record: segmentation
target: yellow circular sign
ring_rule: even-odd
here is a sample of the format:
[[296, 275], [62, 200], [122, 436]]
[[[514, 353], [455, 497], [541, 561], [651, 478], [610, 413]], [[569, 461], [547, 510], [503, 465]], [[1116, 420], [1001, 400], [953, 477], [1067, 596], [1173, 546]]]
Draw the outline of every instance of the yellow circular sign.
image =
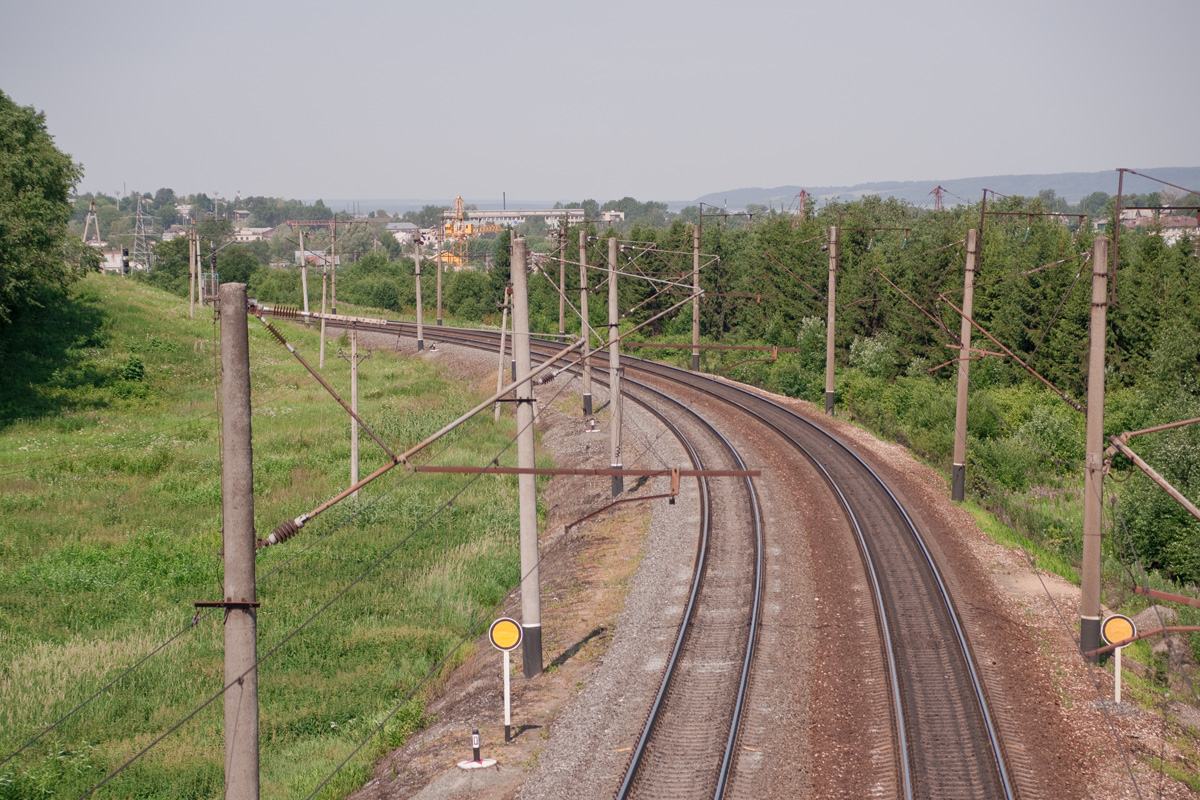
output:
[[1123, 615], [1111, 615], [1102, 622], [1101, 633], [1106, 643], [1111, 645], [1127, 641], [1136, 635], [1136, 628], [1131, 619]]
[[522, 640], [522, 628], [516, 621], [510, 618], [499, 618], [492, 623], [489, 630], [489, 638], [494, 647], [503, 651], [510, 651], [519, 646]]

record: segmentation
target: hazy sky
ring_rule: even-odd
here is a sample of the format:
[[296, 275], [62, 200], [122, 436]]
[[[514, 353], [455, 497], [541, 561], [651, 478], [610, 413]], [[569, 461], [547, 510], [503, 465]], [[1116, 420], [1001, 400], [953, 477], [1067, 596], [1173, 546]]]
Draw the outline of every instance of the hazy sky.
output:
[[58, 145], [85, 166], [80, 191], [156, 190], [316, 198], [436, 198], [560, 200], [682, 200], [747, 186], [821, 185], [1200, 164], [1194, 51], [1200, 38], [1200, 1], [1168, 0], [1145, 4], [1099, 0], [916, 1], [861, 0], [709, 2], [705, 0], [444, 2], [221, 0], [187, 4], [155, 0], [0, 0], [0, 89], [20, 104], [43, 110]]

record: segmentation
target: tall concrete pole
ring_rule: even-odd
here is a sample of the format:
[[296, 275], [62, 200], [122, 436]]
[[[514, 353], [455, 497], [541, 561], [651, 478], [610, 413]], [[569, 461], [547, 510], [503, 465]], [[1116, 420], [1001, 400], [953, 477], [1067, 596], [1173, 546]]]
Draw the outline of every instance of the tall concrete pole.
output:
[[302, 228], [297, 225], [297, 230], [299, 238], [299, 243], [301, 258], [301, 272], [303, 303], [303, 312], [309, 313], [308, 287], [307, 280], [307, 261]]
[[1087, 394], [1086, 445], [1081, 582], [1081, 651], [1086, 652], [1100, 647], [1100, 585], [1103, 461], [1103, 425], [1105, 390], [1105, 352], [1109, 240], [1105, 237], [1097, 237], [1094, 242], [1092, 261], [1092, 293]]
[[[536, 475], [521, 473], [518, 477], [519, 499], [522, 624], [523, 632], [523, 670], [526, 678], [537, 677], [542, 671], [542, 639], [540, 612], [540, 588], [536, 493]], [[528, 289], [524, 237], [513, 237], [511, 269], [513, 288], [513, 345], [517, 367], [517, 381], [523, 380], [531, 371]], [[518, 466], [523, 469], [535, 468], [533, 393], [532, 382], [526, 381], [517, 388], [517, 424]]]
[[319, 368], [324, 368], [326, 341], [326, 321], [325, 317], [328, 282], [328, 269], [327, 264], [323, 264], [321, 274], [321, 284], [322, 288], [321, 301], [320, 337], [319, 358]]
[[335, 220], [330, 223], [331, 233], [331, 242], [328, 263], [331, 275], [330, 280], [330, 310], [332, 314], [337, 314], [336, 297], [336, 271], [337, 267], [336, 250], [336, 222]]
[[834, 364], [835, 348], [835, 308], [836, 278], [839, 261], [839, 247], [838, 230], [837, 226], [831, 226], [829, 237], [829, 264], [826, 363], [825, 414], [830, 415], [834, 414], [835, 396], [835, 368]]
[[189, 259], [189, 317], [194, 318], [196, 286], [196, 256], [198, 248], [198, 244], [196, 240], [196, 231], [193, 229], [188, 231]]
[[258, 712], [256, 625], [255, 594], [255, 552], [248, 329], [246, 285], [230, 283], [220, 287], [221, 331], [223, 462], [222, 471], [223, 514], [224, 600], [227, 604], [224, 628], [225, 657], [224, 682], [231, 685], [224, 695], [226, 800], [258, 800], [259, 791]]
[[436, 240], [436, 272], [437, 276], [436, 281], [436, 326], [443, 326], [442, 295], [443, 273], [442, 248], [442, 239], [440, 230]]
[[[350, 330], [350, 360], [351, 382], [351, 409], [356, 416], [358, 412], [358, 367], [357, 344], [357, 328], [352, 326]], [[351, 421], [351, 485], [357, 484], [359, 479], [359, 422], [352, 417]], [[356, 501], [359, 493], [355, 491], [352, 496]]]
[[[610, 439], [611, 467], [616, 470], [622, 469], [621, 438], [621, 427], [622, 423], [619, 355], [619, 316], [616, 269], [617, 265], [617, 240], [611, 236], [608, 240], [608, 282], [609, 355]], [[612, 496], [617, 497], [623, 490], [623, 477], [616, 473], [612, 478], [611, 488]]]
[[699, 279], [701, 235], [701, 227], [697, 225], [693, 227], [693, 276], [692, 323], [692, 371], [699, 371], [700, 365], [699, 333], [700, 329], [700, 308], [699, 295], [700, 283]]
[[559, 333], [560, 337], [565, 337], [565, 312], [566, 306], [565, 283], [565, 263], [566, 241], [567, 231], [565, 225], [565, 216], [560, 224], [559, 237], [559, 262], [560, 266], [559, 285]]
[[417, 351], [421, 352], [424, 348], [423, 335], [423, 306], [421, 286], [421, 260], [419, 236], [414, 234], [415, 291], [416, 295], [416, 320], [417, 334], [416, 339]]
[[[502, 310], [502, 318], [498, 354], [498, 367], [496, 392], [499, 393], [503, 386], [505, 343], [505, 337], [508, 324], [508, 314], [511, 304], [511, 288], [506, 288]], [[497, 423], [500, 419], [502, 403], [496, 401], [494, 411], [494, 419]]]
[[967, 237], [967, 250], [964, 283], [963, 310], [960, 332], [961, 347], [958, 365], [954, 450], [953, 455], [952, 490], [952, 499], [957, 502], [963, 501], [965, 490], [965, 469], [970, 351], [972, 327], [971, 322], [973, 310], [973, 293], [977, 239], [977, 230], [969, 229]]
[[586, 230], [580, 229], [579, 235], [580, 289], [581, 335], [583, 342], [581, 356], [583, 371], [583, 413], [585, 417], [591, 417], [592, 411], [591, 361], [589, 357], [590, 341], [588, 298], [587, 259], [587, 239]]

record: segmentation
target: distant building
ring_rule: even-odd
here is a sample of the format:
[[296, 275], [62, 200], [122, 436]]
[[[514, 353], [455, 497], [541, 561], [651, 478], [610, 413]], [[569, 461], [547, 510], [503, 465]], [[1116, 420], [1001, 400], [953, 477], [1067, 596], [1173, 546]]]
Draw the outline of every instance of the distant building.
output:
[[263, 227], [242, 227], [234, 230], [234, 241], [241, 243], [263, 240], [269, 240], [275, 228]]
[[[558, 225], [565, 216], [567, 225], [582, 225], [586, 219], [584, 209], [550, 209], [546, 210], [470, 210], [465, 213], [470, 222], [484, 225], [515, 226], [523, 224], [530, 219], [539, 218], [544, 220], [553, 227]], [[453, 221], [455, 213], [453, 210], [442, 211], [443, 221]], [[620, 212], [609, 212], [620, 214], [622, 220], [624, 215]]]
[[389, 233], [401, 244], [409, 244], [413, 242], [413, 237], [419, 233], [418, 226], [412, 223], [406, 222], [391, 222], [386, 225], [385, 230]]
[[[310, 266], [321, 267], [325, 266], [330, 262], [330, 258], [325, 250], [315, 250], [306, 248], [305, 253], [307, 257], [307, 262]], [[294, 252], [294, 262], [297, 266], [301, 264], [301, 251], [298, 250]], [[336, 268], [340, 266], [341, 255], [336, 255], [332, 257], [332, 265]]]
[[103, 259], [100, 270], [104, 273], [124, 274], [122, 249], [102, 248], [101, 252]]

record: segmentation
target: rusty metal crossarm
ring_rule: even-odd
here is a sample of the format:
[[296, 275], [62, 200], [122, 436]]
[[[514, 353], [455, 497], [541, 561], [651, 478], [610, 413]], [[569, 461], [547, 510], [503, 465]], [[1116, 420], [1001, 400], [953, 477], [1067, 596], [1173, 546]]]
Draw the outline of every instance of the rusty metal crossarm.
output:
[[1085, 652], [1085, 656], [1093, 658], [1140, 640], [1161, 634], [1177, 632], [1200, 632], [1200, 626], [1166, 626], [1149, 631], [1119, 642]]
[[[446, 434], [483, 410], [490, 407], [501, 398], [547, 371], [562, 359], [582, 347], [585, 341], [581, 339], [556, 352], [522, 378], [506, 386], [422, 441], [397, 456], [390, 462], [310, 511], [280, 524], [266, 539], [260, 540], [259, 547], [279, 544], [293, 536], [310, 520], [400, 464], [412, 468], [410, 461], [412, 457]], [[659, 318], [675, 310], [690, 301], [689, 297], [641, 323], [618, 337], [618, 342]], [[275, 330], [276, 337], [282, 336]]]
[[419, 465], [412, 468], [414, 472], [431, 473], [476, 474], [517, 474], [580, 476], [604, 476], [621, 475], [627, 477], [658, 477], [676, 474], [681, 477], [761, 477], [762, 473], [760, 469], [743, 470], [649, 469], [617, 468], [535, 468], [503, 467], [494, 464], [482, 467], [443, 465]]
[[350, 407], [326, 381], [307, 362], [276, 328], [260, 314], [254, 315], [278, 341], [284, 345], [309, 372], [344, 409], [367, 434], [374, 440], [394, 462], [397, 458], [395, 454], [380, 438]]
[[[1153, 481], [1157, 484], [1190, 513], [1194, 517], [1200, 521], [1200, 509], [1128, 447], [1121, 438], [1126, 434], [1110, 436], [1109, 440], [1112, 446], [1105, 451], [1110, 458], [1118, 451], [1126, 456]], [[1179, 423], [1171, 426], [1175, 426], [1187, 423]]]

